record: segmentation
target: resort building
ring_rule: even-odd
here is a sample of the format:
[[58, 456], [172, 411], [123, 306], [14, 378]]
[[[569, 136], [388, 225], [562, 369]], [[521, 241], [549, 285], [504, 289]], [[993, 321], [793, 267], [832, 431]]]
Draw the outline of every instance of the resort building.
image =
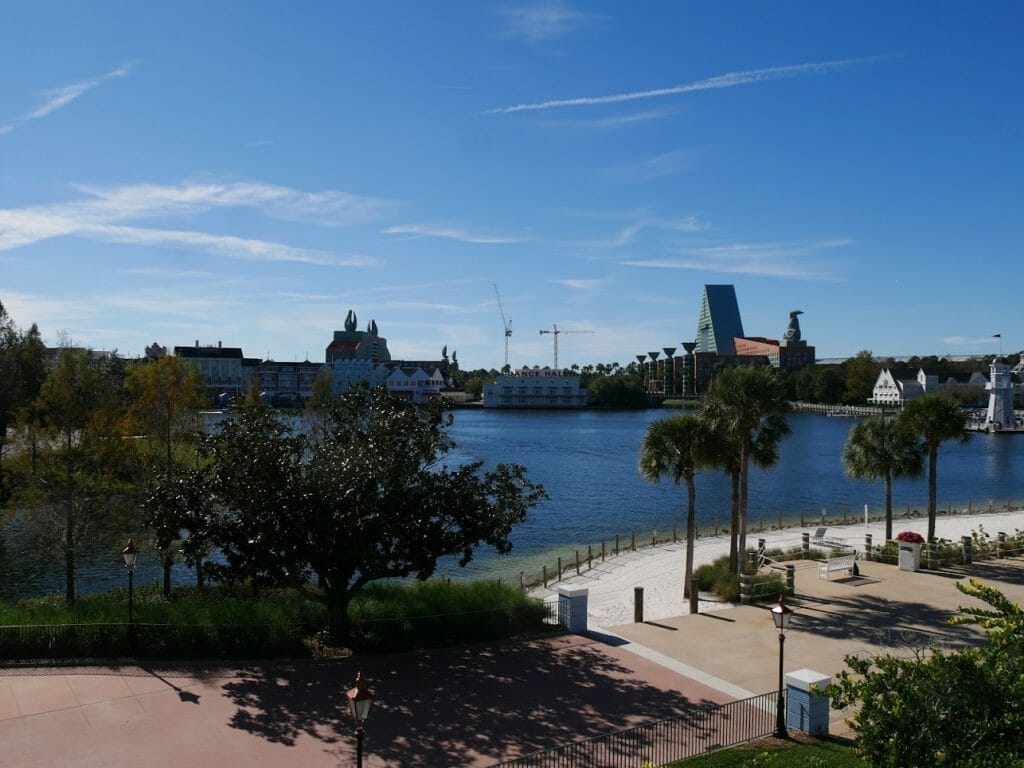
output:
[[734, 287], [730, 285], [705, 285], [701, 299], [695, 342], [683, 343], [683, 354], [676, 356], [674, 347], [663, 347], [665, 357], [661, 359], [661, 352], [651, 352], [636, 356], [646, 391], [655, 396], [692, 398], [703, 395], [719, 371], [727, 367], [769, 365], [782, 370], [795, 370], [814, 363], [817, 350], [803, 339], [798, 318], [802, 310], [792, 310], [789, 314], [789, 322], [781, 339], [745, 335]]
[[392, 360], [387, 345], [387, 340], [379, 335], [375, 320], [371, 320], [366, 331], [357, 331], [357, 315], [349, 309], [344, 325], [344, 331], [334, 331], [332, 340], [327, 346], [325, 352], [325, 362], [329, 365], [340, 359], [368, 359], [377, 362], [384, 362]]
[[215, 346], [201, 346], [197, 339], [194, 346], [174, 346], [174, 355], [182, 358], [196, 366], [206, 382], [207, 390], [212, 397], [220, 399], [222, 395], [231, 398], [245, 392], [249, 381], [249, 371], [243, 371], [243, 356], [242, 349], [237, 347], [224, 347], [219, 340]]
[[989, 386], [989, 380], [980, 372], [967, 373], [931, 374], [925, 372], [923, 368], [886, 368], [881, 370], [873, 388], [872, 396], [869, 402], [874, 404], [900, 406], [913, 399], [925, 394], [943, 392], [958, 393], [964, 401], [980, 398]]
[[560, 369], [533, 367], [524, 367], [509, 374], [499, 375], [494, 382], [483, 384], [483, 403], [485, 408], [526, 409], [530, 408], [549, 409], [561, 409], [584, 408], [587, 403], [587, 390], [580, 388], [580, 376]]

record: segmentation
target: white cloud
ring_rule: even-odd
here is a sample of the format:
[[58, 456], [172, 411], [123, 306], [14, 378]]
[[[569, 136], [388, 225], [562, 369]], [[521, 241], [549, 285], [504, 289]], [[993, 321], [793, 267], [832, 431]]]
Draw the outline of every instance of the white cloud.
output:
[[613, 115], [600, 118], [579, 120], [549, 120], [541, 123], [548, 126], [578, 128], [603, 130], [617, 128], [660, 119], [670, 116], [677, 112], [673, 109], [661, 109], [618, 115]]
[[293, 262], [324, 266], [372, 266], [377, 263], [375, 259], [361, 255], [341, 257], [324, 251], [299, 248], [269, 241], [183, 230], [162, 230], [146, 228], [115, 226], [91, 226], [81, 228], [77, 233], [106, 242], [163, 247], [178, 247], [201, 252], [217, 254], [228, 258], [258, 261]]
[[398, 225], [387, 228], [383, 233], [397, 235], [408, 235], [415, 238], [424, 237], [431, 237], [455, 240], [461, 242], [475, 244], [509, 244], [525, 242], [528, 238], [498, 235], [480, 234], [441, 225], [425, 224], [411, 224], [409, 225]]
[[620, 261], [621, 265], [645, 268], [697, 270], [730, 274], [746, 274], [819, 280], [839, 280], [839, 271], [835, 264], [817, 258], [825, 252], [850, 245], [854, 241], [837, 238], [800, 244], [756, 243], [744, 243], [677, 249], [684, 256], [680, 258], [637, 259]]
[[500, 11], [506, 22], [507, 33], [513, 36], [525, 38], [535, 43], [541, 42], [562, 37], [576, 30], [600, 21], [603, 17], [578, 11], [570, 7], [567, 3], [560, 0], [528, 6], [510, 7]]
[[693, 82], [669, 87], [599, 96], [568, 98], [521, 104], [487, 110], [482, 114], [507, 114], [525, 111], [534, 111], [560, 108], [621, 103], [683, 94], [693, 92], [738, 86], [814, 74], [820, 74], [854, 65], [878, 61], [881, 57], [871, 57], [799, 64], [732, 72]]
[[[134, 67], [137, 62], [132, 62], [102, 75], [98, 77], [69, 84], [61, 87], [41, 91], [42, 102], [39, 106], [27, 113], [21, 118], [21, 122], [42, 118], [66, 106], [79, 98], [83, 95], [110, 80], [125, 77]], [[7, 130], [0, 130], [0, 134], [8, 132], [15, 126], [6, 126]]]
[[610, 169], [613, 175], [627, 181], [634, 182], [648, 181], [676, 174], [688, 168], [696, 153], [692, 150], [673, 150]]
[[310, 193], [273, 185], [249, 182], [229, 183], [206, 181], [169, 185], [141, 184], [110, 187], [76, 186], [88, 198], [56, 204], [15, 209], [0, 209], [0, 251], [21, 247], [49, 238], [70, 235], [111, 242], [163, 247], [179, 247], [216, 254], [236, 259], [287, 261], [336, 266], [367, 266], [377, 264], [376, 259], [363, 255], [340, 256], [330, 252], [301, 248], [279, 243], [230, 235], [215, 235], [195, 231], [124, 226], [123, 222], [143, 218], [155, 218], [196, 213], [220, 207], [254, 208], [271, 217], [330, 226], [351, 224], [376, 215], [387, 203], [334, 190]]
[[577, 279], [568, 279], [554, 280], [551, 282], [581, 291], [594, 292], [602, 289], [611, 282], [609, 279], [590, 279], [581, 278]]

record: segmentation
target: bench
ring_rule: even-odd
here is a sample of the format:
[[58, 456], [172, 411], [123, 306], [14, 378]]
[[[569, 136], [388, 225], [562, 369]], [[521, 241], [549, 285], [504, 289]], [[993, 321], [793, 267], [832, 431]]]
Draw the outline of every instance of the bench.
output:
[[820, 527], [815, 532], [811, 538], [811, 543], [818, 546], [828, 547], [832, 549], [843, 548], [847, 546], [844, 539], [836, 537], [830, 537], [826, 535], [827, 531], [826, 527]]
[[832, 572], [846, 571], [853, 576], [856, 568], [856, 552], [830, 556], [827, 560], [819, 561], [819, 580], [823, 578], [828, 581], [829, 577]]

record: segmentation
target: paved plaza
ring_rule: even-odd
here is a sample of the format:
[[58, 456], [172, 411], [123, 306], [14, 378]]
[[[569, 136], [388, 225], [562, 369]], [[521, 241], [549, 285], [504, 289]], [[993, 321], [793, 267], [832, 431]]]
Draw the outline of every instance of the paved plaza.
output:
[[[497, 760], [674, 714], [688, 708], [775, 689], [779, 643], [765, 606], [745, 606], [711, 613], [596, 629], [588, 636], [565, 635], [544, 639], [414, 653], [370, 656], [331, 663], [276, 664], [212, 668], [128, 666], [120, 667], [0, 669], [0, 765], [16, 767], [135, 766], [340, 766], [353, 764], [352, 726], [342, 695], [361, 669], [378, 699], [366, 730], [366, 766], [451, 768], [489, 765]], [[797, 570], [796, 613], [786, 640], [786, 670], [808, 668], [830, 675], [839, 670], [847, 653], [901, 652], [920, 645], [954, 646], [979, 640], [978, 630], [945, 624], [957, 607], [972, 602], [954, 588], [967, 573], [999, 587], [1018, 603], [1024, 598], [1024, 560], [1002, 560], [941, 572], [907, 573], [887, 564], [863, 563], [860, 578], [820, 581], [813, 563]], [[833, 732], [843, 732], [841, 713], [833, 713]]]

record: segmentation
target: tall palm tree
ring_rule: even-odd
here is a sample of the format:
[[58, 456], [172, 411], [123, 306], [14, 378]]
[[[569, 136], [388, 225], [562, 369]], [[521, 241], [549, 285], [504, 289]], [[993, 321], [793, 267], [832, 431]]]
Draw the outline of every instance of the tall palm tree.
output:
[[[746, 548], [746, 533], [749, 503], [749, 473], [754, 450], [761, 452], [768, 459], [774, 450], [776, 461], [778, 445], [790, 430], [784, 414], [789, 410], [783, 394], [783, 383], [773, 368], [765, 366], [724, 369], [712, 385], [701, 415], [713, 431], [731, 435], [739, 445], [740, 480], [739, 487], [739, 517], [737, 549], [740, 557]], [[742, 563], [737, 562], [736, 567], [738, 571]]]
[[920, 477], [924, 470], [924, 459], [923, 450], [915, 434], [899, 421], [882, 417], [873, 417], [856, 423], [850, 431], [843, 449], [843, 461], [850, 476], [858, 479], [875, 480], [882, 479], [885, 484], [885, 537], [887, 541], [892, 539], [892, 484], [894, 479]]
[[[731, 571], [738, 572], [740, 565], [739, 555], [740, 485], [742, 470], [740, 455], [740, 444], [736, 436], [722, 431], [710, 430], [709, 457], [713, 466], [723, 471], [730, 481], [731, 492], [730, 515], [730, 537], [729, 566]], [[785, 421], [781, 417], [773, 416], [766, 420], [751, 446], [749, 457], [754, 466], [763, 469], [768, 469], [777, 463], [779, 456], [779, 444], [781, 437], [777, 435], [778, 427]]]
[[693, 552], [695, 544], [696, 473], [711, 466], [709, 447], [712, 436], [703, 421], [693, 414], [686, 413], [662, 419], [649, 424], [640, 449], [639, 470], [642, 476], [649, 481], [657, 482], [664, 476], [669, 476], [677, 487], [682, 481], [687, 488], [686, 549], [684, 583], [684, 597], [689, 597], [693, 568]]
[[901, 422], [921, 440], [928, 455], [928, 541], [932, 541], [935, 537], [937, 487], [936, 476], [938, 447], [943, 443], [952, 440], [964, 442], [968, 439], [966, 414], [957, 402], [947, 395], [929, 394], [910, 401], [904, 409], [899, 418]]

